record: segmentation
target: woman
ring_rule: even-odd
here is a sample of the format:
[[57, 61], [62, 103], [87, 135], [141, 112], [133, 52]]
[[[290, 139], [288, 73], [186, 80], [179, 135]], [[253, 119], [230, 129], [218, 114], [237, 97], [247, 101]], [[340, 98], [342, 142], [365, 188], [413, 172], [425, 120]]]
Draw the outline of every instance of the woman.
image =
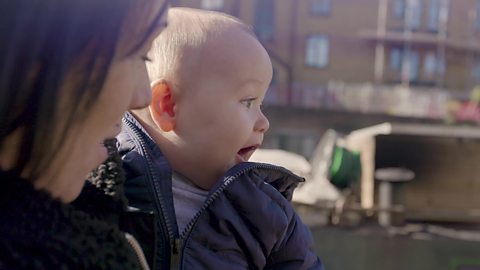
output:
[[[150, 101], [150, 91], [144, 62], [152, 40], [165, 25], [166, 0], [17, 0], [1, 2], [0, 7], [0, 222], [0, 269], [137, 269], [141, 267], [143, 254], [135, 246], [135, 240], [121, 232], [114, 219], [102, 219], [97, 208], [96, 218], [87, 211], [92, 208], [68, 204], [78, 197], [85, 183], [85, 176], [107, 158], [107, 150], [103, 142], [119, 133], [121, 118], [125, 110], [145, 107]], [[99, 209], [109, 203], [109, 199], [101, 192], [94, 193], [90, 189], [83, 201], [98, 202]]]

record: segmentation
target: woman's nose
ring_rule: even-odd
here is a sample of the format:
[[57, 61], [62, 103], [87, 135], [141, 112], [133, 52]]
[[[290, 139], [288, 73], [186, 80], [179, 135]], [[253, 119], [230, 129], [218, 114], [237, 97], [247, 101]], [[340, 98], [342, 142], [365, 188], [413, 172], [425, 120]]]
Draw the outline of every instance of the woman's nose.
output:
[[134, 91], [130, 105], [130, 109], [134, 110], [136, 109], [140, 109], [149, 106], [151, 102], [152, 96], [149, 80], [145, 65], [143, 65], [139, 70], [138, 72], [142, 72], [143, 73], [139, 74], [136, 85], [135, 83], [136, 88]]
[[136, 109], [140, 109], [146, 107], [150, 104], [152, 96], [151, 94], [151, 90], [147, 83], [144, 87], [143, 85], [136, 90], [135, 91], [133, 95], [132, 100], [130, 104], [130, 108], [128, 108], [134, 110]]

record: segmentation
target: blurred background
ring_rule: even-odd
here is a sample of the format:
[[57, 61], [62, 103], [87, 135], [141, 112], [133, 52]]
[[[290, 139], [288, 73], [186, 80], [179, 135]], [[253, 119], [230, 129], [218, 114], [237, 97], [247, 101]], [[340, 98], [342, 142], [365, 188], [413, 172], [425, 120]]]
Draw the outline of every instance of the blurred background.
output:
[[307, 181], [297, 189], [293, 201], [298, 211], [313, 231], [316, 250], [323, 260], [327, 269], [432, 269], [465, 270], [480, 269], [480, 147], [480, 0], [174, 0], [173, 5], [226, 12], [251, 25], [272, 59], [275, 74], [264, 102], [264, 111], [270, 121], [270, 129], [266, 136], [262, 150], [258, 151], [252, 159], [282, 165], [305, 177]]

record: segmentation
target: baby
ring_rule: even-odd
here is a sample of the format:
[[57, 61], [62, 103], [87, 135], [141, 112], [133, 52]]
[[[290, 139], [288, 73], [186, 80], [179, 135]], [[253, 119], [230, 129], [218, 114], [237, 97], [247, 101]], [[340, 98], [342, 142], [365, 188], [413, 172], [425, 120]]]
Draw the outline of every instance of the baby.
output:
[[118, 138], [126, 172], [126, 193], [131, 207], [137, 209], [137, 213], [152, 213], [156, 220], [154, 229], [144, 226], [146, 218], [132, 219], [133, 234], [140, 240], [145, 252], [157, 269], [279, 269], [322, 269], [322, 264], [312, 250], [313, 241], [309, 230], [301, 221], [289, 202], [294, 189], [303, 179], [280, 167], [272, 165], [246, 162], [261, 143], [270, 124], [260, 108], [272, 77], [272, 65], [266, 51], [249, 28], [237, 19], [222, 13], [182, 8], [173, 8], [169, 10], [168, 26], [154, 42], [147, 65], [152, 87], [152, 102], [148, 109], [127, 113], [123, 120], [124, 126]]

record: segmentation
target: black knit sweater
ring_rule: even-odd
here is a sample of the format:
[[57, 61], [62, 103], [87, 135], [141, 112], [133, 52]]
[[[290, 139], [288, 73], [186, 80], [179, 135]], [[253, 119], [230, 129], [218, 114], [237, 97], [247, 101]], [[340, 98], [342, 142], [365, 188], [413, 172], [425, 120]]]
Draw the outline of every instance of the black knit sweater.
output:
[[0, 269], [140, 269], [135, 254], [126, 239], [124, 233], [119, 230], [117, 213], [123, 206], [123, 199], [115, 189], [115, 182], [107, 176], [119, 177], [118, 172], [111, 171], [107, 161], [96, 173], [92, 174], [93, 184], [88, 181], [80, 197], [73, 205], [68, 205], [54, 199], [46, 192], [36, 190], [31, 183], [10, 173], [0, 172]]

